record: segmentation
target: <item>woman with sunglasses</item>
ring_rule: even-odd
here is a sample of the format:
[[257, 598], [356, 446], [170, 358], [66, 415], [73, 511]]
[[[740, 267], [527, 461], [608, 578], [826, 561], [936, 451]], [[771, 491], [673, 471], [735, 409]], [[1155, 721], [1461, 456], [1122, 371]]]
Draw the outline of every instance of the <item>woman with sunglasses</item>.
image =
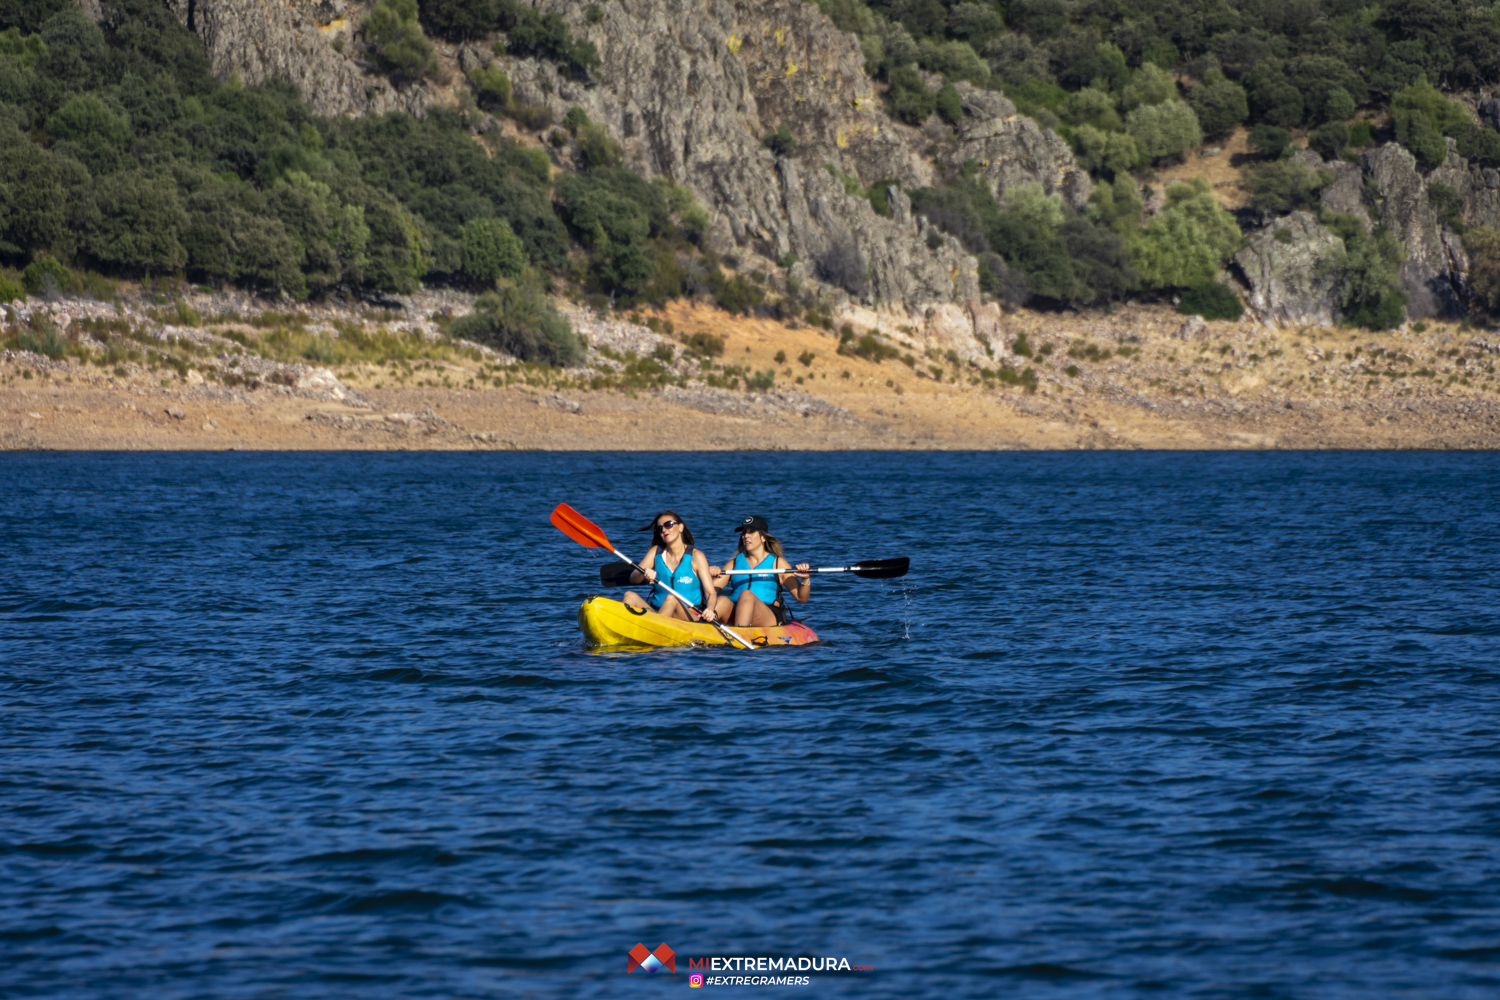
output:
[[731, 568], [739, 570], [758, 570], [764, 568], [767, 572], [732, 576], [720, 572], [718, 567], [713, 567], [713, 585], [730, 590], [718, 596], [716, 605], [721, 621], [733, 613], [733, 625], [745, 627], [771, 627], [785, 625], [793, 620], [782, 595], [783, 588], [803, 604], [810, 598], [809, 564], [804, 562], [793, 568], [786, 559], [779, 541], [770, 535], [767, 521], [759, 516], [747, 517], [734, 529], [741, 537]]
[[650, 581], [653, 585], [647, 599], [632, 591], [625, 593], [625, 603], [630, 607], [654, 610], [667, 617], [689, 621], [692, 617], [680, 601], [661, 586], [663, 582], [686, 598], [710, 620], [715, 618], [716, 589], [709, 564], [702, 552], [693, 547], [693, 535], [676, 511], [666, 511], [657, 515], [650, 524], [639, 530], [653, 530], [653, 544], [640, 562], [646, 572], [632, 571], [630, 578], [632, 585]]

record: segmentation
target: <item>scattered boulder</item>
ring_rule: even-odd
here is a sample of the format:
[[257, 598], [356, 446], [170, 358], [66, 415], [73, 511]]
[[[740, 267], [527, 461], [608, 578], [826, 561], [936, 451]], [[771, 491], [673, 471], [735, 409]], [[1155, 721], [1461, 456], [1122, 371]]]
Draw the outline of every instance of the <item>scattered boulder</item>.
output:
[[568, 399], [556, 393], [550, 393], [535, 400], [537, 405], [567, 413], [578, 415], [583, 413], [583, 406], [581, 402]]
[[166, 408], [165, 412], [174, 419], [180, 421], [185, 419], [187, 415], [186, 411], [182, 408], [178, 406], [171, 406]]

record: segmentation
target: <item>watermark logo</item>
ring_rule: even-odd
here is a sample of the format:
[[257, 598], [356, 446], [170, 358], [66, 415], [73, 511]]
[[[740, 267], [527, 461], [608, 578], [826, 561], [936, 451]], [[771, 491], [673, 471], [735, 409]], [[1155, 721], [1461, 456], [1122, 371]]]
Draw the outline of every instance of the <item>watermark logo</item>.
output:
[[701, 973], [692, 973], [689, 978], [689, 986], [695, 988], [700, 988], [704, 986], [704, 975]]
[[662, 943], [655, 951], [648, 950], [643, 943], [638, 943], [628, 954], [627, 974], [639, 969], [648, 973], [657, 973], [664, 969], [675, 974], [675, 953], [666, 943]]

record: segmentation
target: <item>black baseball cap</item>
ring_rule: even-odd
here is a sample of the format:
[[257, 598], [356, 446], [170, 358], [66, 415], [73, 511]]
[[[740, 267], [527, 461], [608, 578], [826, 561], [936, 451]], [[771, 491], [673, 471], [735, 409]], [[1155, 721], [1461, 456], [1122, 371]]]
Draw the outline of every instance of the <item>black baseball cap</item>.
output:
[[755, 531], [765, 534], [769, 533], [769, 528], [765, 519], [759, 516], [748, 516], [733, 530], [736, 532]]

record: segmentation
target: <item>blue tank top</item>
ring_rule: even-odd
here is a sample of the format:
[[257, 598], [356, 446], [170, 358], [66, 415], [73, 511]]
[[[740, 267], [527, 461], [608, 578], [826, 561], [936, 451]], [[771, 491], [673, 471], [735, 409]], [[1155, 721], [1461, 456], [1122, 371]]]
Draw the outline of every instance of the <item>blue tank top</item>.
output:
[[[652, 567], [660, 581], [664, 581], [694, 605], [701, 605], [703, 601], [703, 593], [701, 583], [692, 565], [694, 547], [688, 546], [675, 572], [665, 563], [663, 551], [659, 550], [656, 555]], [[669, 595], [660, 586], [653, 584], [649, 600], [651, 607], [660, 608]]]
[[[736, 577], [734, 586], [729, 596], [732, 601], [736, 601], [747, 590], [769, 606], [779, 597], [780, 591], [779, 575], [773, 572]], [[763, 567], [774, 568], [776, 557], [769, 553], [761, 562], [754, 566], [750, 565], [744, 553], [737, 553], [732, 568], [737, 569], [759, 569]]]

